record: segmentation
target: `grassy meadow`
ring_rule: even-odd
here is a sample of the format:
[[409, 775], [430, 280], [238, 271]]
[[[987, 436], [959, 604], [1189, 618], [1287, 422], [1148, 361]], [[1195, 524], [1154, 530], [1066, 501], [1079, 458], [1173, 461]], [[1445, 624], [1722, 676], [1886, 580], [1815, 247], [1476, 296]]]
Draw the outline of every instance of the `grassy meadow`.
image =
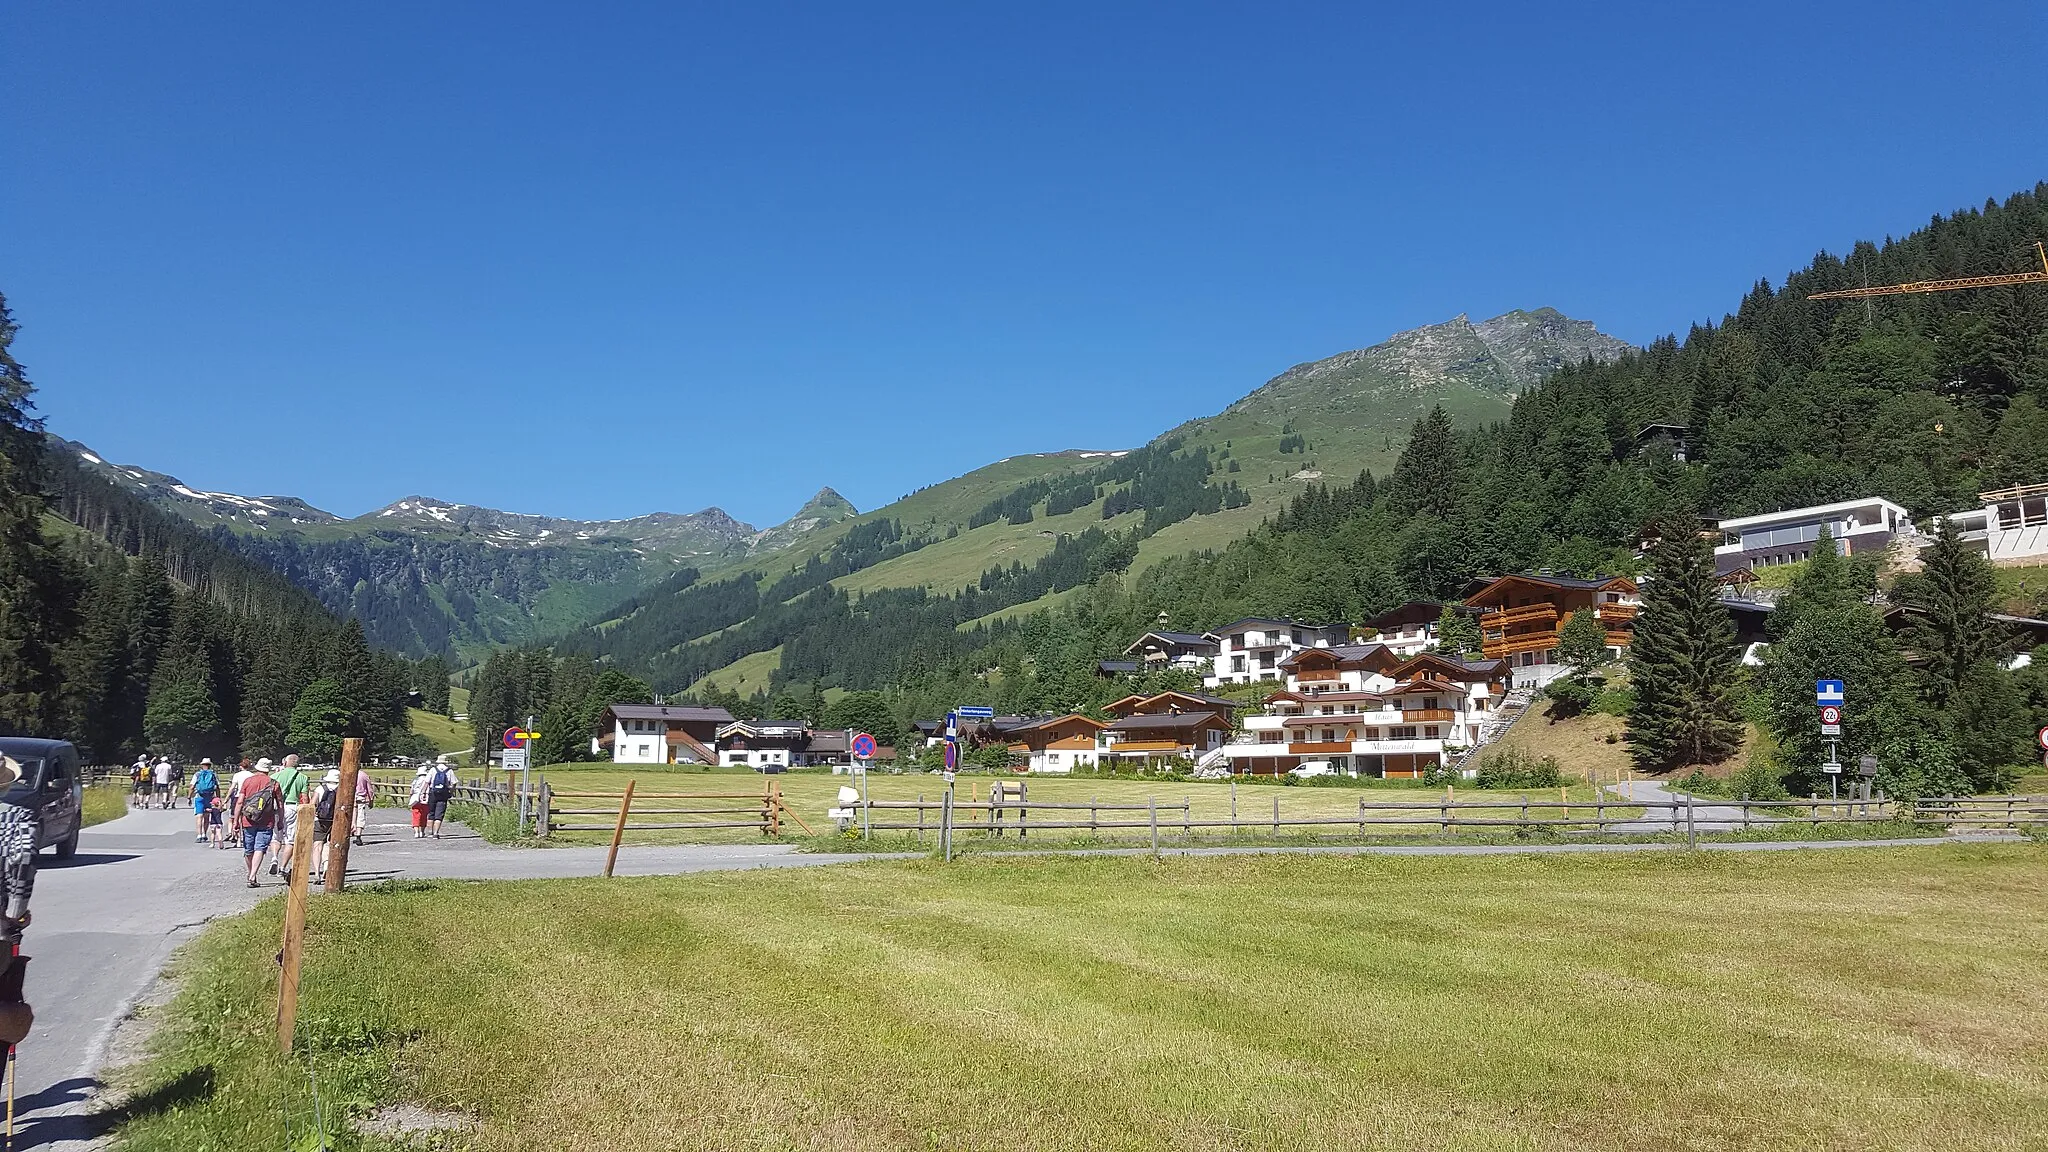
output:
[[[1237, 819], [1248, 821], [1270, 818], [1277, 800], [1281, 818], [1356, 816], [1359, 803], [1440, 803], [1445, 790], [1399, 787], [1285, 786], [1239, 782], [1234, 791], [1228, 781], [1169, 782], [1077, 776], [993, 776], [963, 772], [955, 785], [955, 802], [988, 801], [994, 783], [1025, 783], [1032, 803], [1128, 805], [1133, 809], [1098, 811], [1099, 820], [1137, 822], [1142, 826], [1101, 831], [1044, 829], [1031, 835], [1030, 844], [1047, 846], [1080, 839], [1137, 842], [1149, 837], [1147, 804], [1158, 805], [1162, 842], [1181, 842], [1183, 813], [1191, 821]], [[837, 805], [839, 788], [855, 785], [854, 778], [807, 771], [766, 776], [744, 769], [711, 770], [681, 768], [633, 769], [607, 764], [549, 766], [541, 772], [556, 793], [605, 793], [605, 798], [562, 797], [557, 808], [605, 808], [614, 813], [627, 780], [636, 780], [635, 810], [701, 806], [662, 797], [712, 793], [762, 795], [772, 780], [786, 803], [814, 833], [827, 834], [831, 824], [824, 813]], [[926, 824], [935, 833], [944, 781], [936, 775], [871, 773], [868, 792], [875, 801], [927, 801]], [[691, 829], [636, 832], [627, 837], [630, 844], [759, 842], [760, 833], [745, 830]], [[1489, 791], [1459, 787], [1454, 794], [1458, 803], [1560, 800], [1559, 788]], [[1357, 826], [1309, 828], [1282, 826], [1279, 839], [1357, 838]], [[611, 817], [590, 814], [572, 820], [605, 824], [605, 831], [558, 833], [553, 839], [564, 844], [608, 842]], [[1017, 845], [1013, 837], [990, 843], [984, 836], [963, 831], [955, 838], [958, 849]], [[915, 831], [880, 834], [877, 847], [915, 849]], [[1592, 814], [1593, 788], [1574, 784], [1563, 796]], [[875, 820], [916, 822], [915, 811], [877, 810]], [[1375, 835], [1416, 835], [1424, 828], [1369, 827]], [[1193, 829], [1194, 835], [1212, 840], [1229, 839], [1228, 829]], [[1641, 810], [1609, 803], [1608, 816], [1639, 815]], [[648, 815], [634, 819], [677, 823], [690, 817]], [[813, 847], [844, 847], [836, 837], [821, 837]], [[961, 808], [956, 818], [962, 822], [983, 817]], [[1065, 820], [1088, 819], [1088, 812], [1063, 813]], [[801, 833], [785, 823], [791, 837]]]
[[2036, 1148], [2048, 1126], [2047, 847], [2035, 844], [1814, 852], [1457, 858], [975, 859], [948, 867], [924, 861], [646, 879], [383, 886], [313, 902], [296, 1062], [276, 1056], [269, 1006], [282, 901], [213, 928], [173, 965], [184, 983], [148, 1062], [125, 1076], [137, 1095], [120, 1134], [127, 1152], [282, 1146], [281, 1102], [311, 1148], [308, 1064], [318, 1076], [337, 1150], [380, 1147], [345, 1131], [340, 1117], [400, 1100], [472, 1120], [447, 1146], [474, 1149], [1245, 1149]]

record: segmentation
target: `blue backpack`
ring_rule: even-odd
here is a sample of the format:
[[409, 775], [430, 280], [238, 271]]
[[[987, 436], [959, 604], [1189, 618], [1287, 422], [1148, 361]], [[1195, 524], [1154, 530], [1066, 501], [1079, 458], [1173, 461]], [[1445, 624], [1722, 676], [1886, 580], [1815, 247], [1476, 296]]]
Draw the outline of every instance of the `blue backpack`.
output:
[[212, 768], [200, 768], [194, 777], [194, 788], [197, 793], [204, 794], [211, 794], [217, 791], [217, 777]]

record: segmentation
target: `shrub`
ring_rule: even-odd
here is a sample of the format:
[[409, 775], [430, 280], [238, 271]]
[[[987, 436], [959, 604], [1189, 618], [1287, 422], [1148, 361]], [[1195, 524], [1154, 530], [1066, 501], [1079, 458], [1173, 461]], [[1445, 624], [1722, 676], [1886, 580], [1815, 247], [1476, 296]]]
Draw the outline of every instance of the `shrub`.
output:
[[1549, 714], [1553, 720], [1577, 716], [1592, 707], [1599, 694], [1599, 682], [1576, 675], [1566, 675], [1553, 680], [1544, 688], [1544, 694], [1552, 703]]
[[1761, 801], [1790, 800], [1791, 794], [1784, 782], [1784, 774], [1768, 756], [1763, 754], [1752, 754], [1741, 769], [1736, 772], [1729, 783], [1730, 792], [1736, 796]]
[[1518, 748], [1508, 746], [1482, 759], [1474, 783], [1481, 789], [1550, 788], [1564, 786], [1565, 778], [1557, 760], [1552, 756], [1534, 757]]
[[1673, 781], [1671, 787], [1677, 791], [1697, 796], [1716, 797], [1727, 797], [1729, 793], [1728, 782], [1708, 775], [1701, 769], [1696, 767], [1687, 774]]

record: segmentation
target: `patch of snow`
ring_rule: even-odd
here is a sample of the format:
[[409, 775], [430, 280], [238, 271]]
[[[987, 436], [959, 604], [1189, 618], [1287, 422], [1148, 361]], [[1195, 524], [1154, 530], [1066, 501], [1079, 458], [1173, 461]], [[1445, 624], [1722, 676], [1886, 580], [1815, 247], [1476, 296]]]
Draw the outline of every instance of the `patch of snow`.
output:
[[81, 458], [90, 463], [102, 465], [105, 463], [102, 459], [90, 452], [81, 450], [78, 454]]

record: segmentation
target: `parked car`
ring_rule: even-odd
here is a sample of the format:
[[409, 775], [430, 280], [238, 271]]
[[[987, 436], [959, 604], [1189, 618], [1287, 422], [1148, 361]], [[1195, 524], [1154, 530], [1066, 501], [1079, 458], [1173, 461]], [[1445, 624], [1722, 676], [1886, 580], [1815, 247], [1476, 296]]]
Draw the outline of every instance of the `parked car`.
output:
[[1288, 775], [1300, 778], [1308, 778], [1334, 776], [1339, 774], [1328, 761], [1316, 760], [1306, 762], [1295, 768], [1289, 770]]
[[0, 752], [20, 763], [23, 775], [0, 796], [0, 801], [29, 809], [39, 817], [38, 849], [54, 846], [58, 858], [69, 858], [76, 853], [82, 822], [83, 801], [77, 750], [70, 742], [20, 737], [0, 737]]

